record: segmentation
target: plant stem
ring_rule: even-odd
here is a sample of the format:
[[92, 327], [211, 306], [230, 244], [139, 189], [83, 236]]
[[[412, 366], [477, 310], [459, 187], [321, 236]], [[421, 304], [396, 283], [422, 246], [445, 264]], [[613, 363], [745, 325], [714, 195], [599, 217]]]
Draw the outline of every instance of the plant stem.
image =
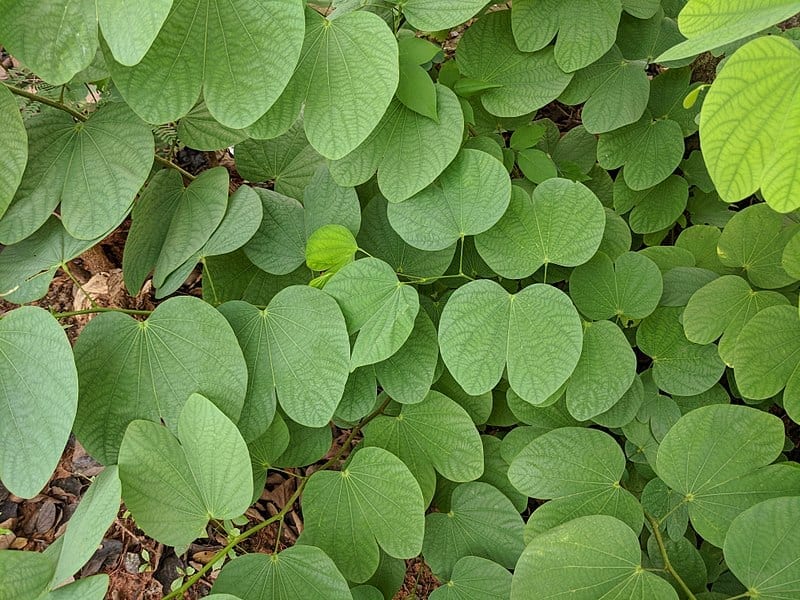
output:
[[158, 155], [155, 155], [155, 161], [165, 166], [173, 169], [179, 172], [182, 176], [190, 181], [196, 180], [196, 176], [190, 173], [171, 161]]
[[111, 312], [118, 312], [131, 315], [138, 315], [147, 316], [153, 313], [155, 311], [147, 310], [138, 310], [113, 307], [101, 307], [97, 306], [89, 309], [56, 313], [52, 313], [54, 318], [59, 319], [88, 314]]
[[671, 564], [665, 544], [660, 530], [659, 521], [651, 515], [645, 512], [645, 517], [650, 524], [664, 563], [665, 570], [675, 579], [686, 595], [689, 600], [697, 600], [696, 597], [688, 586], [680, 576]]
[[[297, 488], [281, 510], [275, 515], [255, 525], [234, 538], [222, 549], [215, 554], [203, 567], [190, 577], [186, 581], [182, 586], [165, 596], [161, 600], [169, 600], [182, 597], [185, 592], [205, 575], [220, 560], [225, 556], [236, 546], [262, 529], [277, 521], [283, 522], [284, 518], [299, 498], [309, 478], [302, 478], [298, 484]], [[358, 423], [350, 432], [344, 443], [337, 451], [317, 472], [329, 469], [336, 463], [350, 447], [355, 437], [369, 422], [382, 413], [388, 405], [390, 399], [387, 399], [374, 411]]]
[[84, 295], [90, 304], [91, 308], [96, 309], [98, 306], [96, 302], [92, 296], [86, 291], [81, 283], [71, 272], [65, 261], [59, 266], [73, 282]]

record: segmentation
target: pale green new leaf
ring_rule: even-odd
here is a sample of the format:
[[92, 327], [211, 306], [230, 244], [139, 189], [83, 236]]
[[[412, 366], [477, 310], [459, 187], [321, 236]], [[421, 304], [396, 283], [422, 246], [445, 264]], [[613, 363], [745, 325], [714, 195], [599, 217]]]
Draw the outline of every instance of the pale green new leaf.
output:
[[511, 180], [502, 163], [486, 153], [471, 149], [464, 149], [441, 175], [438, 181], [407, 200], [398, 204], [390, 203], [387, 210], [388, 218], [393, 229], [409, 244], [419, 249], [432, 251], [443, 250], [465, 236], [479, 234], [489, 229], [500, 219], [508, 206], [511, 196]]
[[335, 271], [354, 260], [355, 253], [358, 249], [358, 245], [352, 231], [343, 226], [336, 224], [330, 224], [319, 228], [310, 235], [307, 241], [305, 252], [307, 266], [314, 271]]
[[481, 105], [491, 114], [500, 117], [515, 117], [527, 114], [547, 104], [559, 96], [570, 82], [572, 75], [564, 72], [558, 66], [553, 48], [544, 48], [537, 52], [524, 52], [518, 49], [511, 30], [512, 22], [511, 11], [505, 10], [487, 14], [470, 27], [459, 42], [456, 54], [456, 61], [461, 74], [491, 87], [480, 96]]
[[123, 0], [96, 0], [97, 16], [105, 40], [108, 44], [116, 60], [123, 65], [132, 66], [140, 62], [154, 41], [172, 6], [174, 0], [149, 0], [130, 2]]
[[21, 184], [0, 225], [0, 242], [7, 244], [15, 243], [36, 231], [47, 219], [60, 202], [64, 228], [74, 237], [89, 240], [106, 234], [122, 221], [150, 172], [153, 160], [154, 144], [152, 133], [123, 103], [107, 103], [100, 108], [84, 123], [75, 123], [70, 115], [49, 110], [28, 120], [29, 158]]
[[20, 113], [18, 105], [13, 95], [7, 89], [0, 89], [0, 130], [4, 132], [0, 147], [0, 219], [6, 211], [22, 178], [23, 172], [28, 159], [28, 143], [27, 134]]
[[210, 399], [231, 419], [238, 420], [246, 392], [247, 368], [235, 336], [228, 322], [208, 304], [191, 296], [171, 298], [160, 304], [145, 322], [117, 312], [98, 315], [83, 329], [74, 348], [80, 384], [80, 395], [74, 431], [82, 444], [92, 456], [105, 464], [116, 463], [118, 449], [127, 426], [132, 420], [145, 419], [157, 423], [163, 421], [172, 431], [176, 431], [180, 412], [190, 394], [197, 392]]
[[421, 551], [424, 529], [424, 511], [422, 495], [412, 474], [400, 459], [381, 448], [370, 447], [358, 450], [342, 471], [320, 471], [310, 476], [303, 495], [304, 535], [308, 534], [314, 544], [327, 552], [347, 578], [355, 582], [364, 582], [376, 571], [379, 560], [379, 547], [388, 555], [398, 558], [411, 558]]
[[229, 519], [240, 516], [250, 504], [253, 491], [251, 467], [247, 446], [233, 423], [211, 402], [199, 394], [191, 394], [179, 415], [176, 438], [165, 426], [148, 421], [136, 420], [128, 426], [119, 451], [119, 473], [126, 505], [142, 530], [149, 536], [167, 545], [184, 546], [199, 537], [206, 537], [205, 529], [209, 519]]
[[496, 563], [483, 558], [472, 556], [465, 556], [455, 564], [450, 579], [443, 585], [432, 592], [429, 597], [430, 600], [508, 600], [511, 591], [512, 577], [509, 571]]
[[516, 567], [512, 585], [511, 600], [552, 600], [568, 595], [574, 600], [620, 599], [631, 600], [678, 600], [677, 592], [667, 581], [643, 568], [638, 536], [626, 525], [614, 517], [599, 515], [578, 518], [536, 537], [526, 548]]
[[391, 202], [402, 202], [431, 184], [454, 159], [461, 146], [464, 123], [462, 108], [455, 94], [446, 86], [435, 84], [438, 112], [438, 122], [418, 114], [404, 106], [400, 101], [393, 100], [380, 122], [365, 141], [345, 157], [330, 164], [331, 174], [340, 184], [350, 186], [362, 184], [378, 171], [378, 185], [383, 195]]
[[455, 2], [451, 0], [406, 0], [403, 5], [403, 14], [408, 21], [415, 29], [432, 32], [451, 29], [467, 21], [474, 16], [487, 4], [487, 0], [459, 0]]
[[729, 529], [723, 547], [726, 565], [742, 584], [765, 600], [782, 600], [797, 594], [797, 582], [800, 578], [800, 563], [797, 559], [795, 542], [800, 526], [800, 497], [788, 497], [767, 500], [752, 507], [735, 519]]
[[337, 301], [344, 315], [349, 333], [359, 332], [352, 350], [351, 371], [360, 366], [376, 363], [387, 359], [400, 349], [411, 333], [419, 307], [419, 296], [414, 288], [399, 281], [390, 266], [379, 259], [367, 258], [349, 264], [336, 273], [323, 289]]
[[[700, 140], [708, 171], [722, 200], [733, 203], [750, 196], [760, 188], [767, 203], [778, 212], [789, 212], [800, 207], [800, 164], [797, 160], [800, 147], [800, 52], [793, 43], [778, 36], [764, 36], [749, 42], [731, 56], [706, 95], [700, 119]], [[800, 9], [798, 2], [793, 2], [794, 8], [789, 14]]]
[[331, 418], [342, 396], [349, 371], [349, 340], [344, 319], [336, 303], [324, 292], [308, 286], [289, 286], [273, 297], [266, 309], [261, 310], [245, 302], [233, 302], [222, 305], [219, 310], [231, 324], [242, 348], [248, 365], [248, 389], [242, 416], [245, 437], [248, 441], [262, 432], [273, 418], [275, 406], [258, 408], [263, 398], [272, 396], [274, 387], [279, 402], [285, 413], [296, 422], [309, 427], [324, 427]]
[[298, 544], [281, 552], [270, 555], [258, 553], [241, 556], [230, 562], [219, 572], [212, 589], [214, 594], [208, 598], [216, 598], [216, 594], [228, 594], [246, 600], [353, 600], [346, 581], [332, 560], [318, 547]]
[[482, 482], [472, 482], [459, 485], [453, 489], [449, 512], [429, 513], [425, 520], [425, 537], [423, 547], [423, 556], [435, 575], [440, 578], [451, 578], [458, 561], [466, 556], [476, 556], [493, 561], [508, 569], [513, 568], [524, 548], [522, 519], [509, 499], [493, 486]]
[[495, 281], [481, 280], [468, 283], [454, 292], [446, 304], [440, 320], [439, 341], [442, 358], [455, 379], [468, 394], [477, 395], [490, 390], [498, 383], [507, 364], [509, 383], [516, 393], [533, 405], [547, 400], [571, 375], [579, 359], [583, 335], [580, 319], [572, 303], [564, 293], [553, 287], [536, 283], [515, 294], [510, 294]]
[[[240, 129], [252, 124], [272, 106], [287, 85], [300, 55], [304, 33], [303, 4], [297, 0], [279, 0], [268, 2], [261, 0], [182, 0], [175, 2], [157, 36], [141, 61], [129, 68], [114, 62], [112, 66], [113, 81], [128, 104], [149, 123], [163, 123], [176, 120], [189, 112], [202, 94], [209, 111], [217, 121], [230, 128]], [[232, 85], [236, 90], [235, 94], [230, 93]]]
[[515, 40], [521, 50], [530, 52], [542, 49], [557, 35], [555, 46], [555, 58], [560, 68], [566, 72], [572, 72], [587, 66], [594, 62], [606, 53], [614, 43], [622, 10], [621, 0], [518, 0], [512, 6], [512, 22]]
[[16, 495], [26, 498], [34, 497], [47, 482], [56, 466], [69, 436], [76, 413], [78, 384], [76, 370], [68, 340], [58, 322], [42, 309], [33, 307], [22, 307], [4, 314], [0, 321], [0, 389], [3, 400], [0, 407], [0, 478], [7, 489]]

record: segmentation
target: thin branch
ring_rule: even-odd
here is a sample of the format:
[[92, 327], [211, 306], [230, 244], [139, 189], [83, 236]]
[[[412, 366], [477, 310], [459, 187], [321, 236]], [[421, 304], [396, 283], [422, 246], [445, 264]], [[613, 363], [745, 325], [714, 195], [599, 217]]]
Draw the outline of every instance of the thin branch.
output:
[[155, 155], [155, 161], [165, 166], [173, 169], [179, 172], [182, 176], [190, 181], [196, 180], [196, 176], [190, 173], [171, 161], [158, 155]]
[[88, 117], [81, 113], [60, 102], [44, 97], [9, 84], [5, 82], [0, 82], [10, 91], [14, 94], [35, 102], [47, 105], [65, 112], [69, 114], [79, 121], [85, 122], [88, 118]]
[[650, 524], [664, 563], [665, 570], [674, 578], [686, 595], [689, 600], [697, 600], [694, 594], [685, 582], [680, 576], [671, 564], [668, 554], [660, 529], [658, 520], [646, 512], [643, 514]]
[[135, 315], [148, 316], [152, 314], [153, 310], [138, 310], [113, 307], [98, 307], [100, 306], [83, 310], [70, 311], [66, 312], [56, 312], [50, 313], [57, 319], [67, 318], [75, 316], [109, 312], [118, 312], [131, 315]]

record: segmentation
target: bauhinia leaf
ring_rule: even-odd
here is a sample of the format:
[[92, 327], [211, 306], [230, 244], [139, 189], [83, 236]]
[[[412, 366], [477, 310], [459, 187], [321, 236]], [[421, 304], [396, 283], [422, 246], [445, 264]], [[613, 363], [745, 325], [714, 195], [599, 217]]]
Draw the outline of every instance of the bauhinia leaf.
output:
[[17, 103], [12, 94], [7, 89], [0, 89], [0, 130], [4, 131], [3, 139], [0, 143], [0, 192], [0, 219], [4, 215], [21, 180], [28, 157], [28, 144], [27, 135]]

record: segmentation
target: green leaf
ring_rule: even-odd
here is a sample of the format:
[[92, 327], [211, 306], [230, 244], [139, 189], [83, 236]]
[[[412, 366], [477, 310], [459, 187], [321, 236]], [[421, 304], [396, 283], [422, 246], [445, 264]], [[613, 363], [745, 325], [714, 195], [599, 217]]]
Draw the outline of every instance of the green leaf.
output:
[[0, 448], [0, 476], [6, 488], [14, 494], [26, 498], [33, 498], [48, 481], [66, 444], [75, 416], [77, 401], [77, 375], [69, 343], [64, 332], [56, 320], [43, 309], [32, 307], [22, 307], [4, 314], [0, 322], [0, 387], [4, 401], [0, 406], [0, 436], [4, 441]]
[[309, 182], [304, 191], [302, 201], [306, 210], [305, 217], [305, 229], [307, 238], [321, 227], [331, 224], [338, 224], [344, 226], [354, 235], [358, 234], [361, 224], [361, 208], [356, 190], [351, 187], [342, 187], [333, 178], [326, 165], [319, 167], [313, 177]]
[[508, 569], [513, 568], [523, 549], [523, 521], [509, 499], [494, 487], [482, 482], [469, 482], [457, 486], [453, 489], [449, 513], [429, 513], [425, 520], [425, 538], [423, 546], [423, 556], [435, 575], [440, 578], [452, 578], [456, 564], [465, 556], [475, 556], [493, 561]]
[[119, 510], [121, 495], [121, 485], [116, 465], [103, 470], [95, 479], [81, 499], [76, 510], [70, 519], [61, 544], [57, 547], [51, 545], [44, 553], [51, 554], [50, 548], [61, 548], [60, 552], [53, 558], [58, 562], [51, 584], [57, 585], [72, 577], [88, 562], [102, 542], [104, 535], [115, 519]]
[[682, 307], [663, 307], [656, 310], [641, 323], [636, 335], [636, 339], [639, 349], [653, 360], [653, 379], [659, 388], [670, 394], [685, 395], [693, 395], [701, 393], [712, 387], [722, 377], [725, 367], [714, 344], [701, 345], [690, 342], [685, 336], [680, 320], [683, 311]]
[[406, 341], [411, 333], [419, 307], [419, 296], [414, 288], [400, 282], [391, 267], [379, 259], [367, 258], [349, 264], [337, 272], [325, 286], [325, 291], [337, 301], [344, 315], [349, 333], [359, 332], [353, 347], [350, 365], [351, 371], [360, 366], [376, 363], [387, 359], [397, 352]]
[[286, 449], [274, 462], [276, 467], [289, 468], [309, 465], [320, 460], [328, 451], [331, 447], [332, 441], [331, 427], [327, 426], [320, 428], [309, 428], [298, 424], [287, 418], [285, 423], [289, 431], [290, 443]]
[[595, 600], [599, 598], [624, 598], [632, 600], [677, 600], [678, 594], [668, 582], [643, 568], [638, 537], [627, 525], [610, 516], [598, 515], [578, 518], [538, 536], [527, 546], [515, 570], [511, 595], [512, 600], [547, 600], [562, 597], [568, 593], [573, 600]]
[[153, 160], [154, 144], [151, 131], [123, 103], [109, 103], [102, 106], [84, 123], [75, 123], [69, 114], [49, 110], [28, 120], [29, 158], [22, 181], [13, 200], [0, 224], [0, 240], [6, 244], [12, 244], [30, 235], [44, 223], [59, 203], [65, 229], [74, 237], [87, 240], [105, 235], [122, 221], [129, 210], [134, 197], [149, 175]]
[[425, 69], [420, 66], [401, 57], [399, 69], [400, 76], [396, 96], [407, 108], [434, 121], [438, 121], [437, 100], [437, 91], [434, 83]]
[[512, 7], [514, 37], [521, 50], [530, 52], [542, 49], [557, 35], [555, 46], [555, 58], [558, 65], [564, 72], [572, 72], [587, 66], [594, 62], [606, 53], [614, 43], [622, 10], [620, 0], [592, 0], [588, 2], [580, 0], [518, 0]]
[[613, 261], [601, 251], [588, 262], [575, 268], [570, 278], [570, 295], [581, 313], [594, 320], [610, 319], [616, 316], [628, 319], [643, 319], [655, 310], [662, 294], [662, 277], [657, 265], [647, 257], [638, 253], [626, 252]]
[[180, 412], [191, 393], [201, 393], [213, 402], [231, 419], [238, 420], [246, 393], [247, 369], [235, 336], [226, 320], [213, 308], [197, 298], [185, 296], [172, 298], [160, 304], [146, 321], [138, 321], [119, 312], [99, 314], [83, 329], [74, 347], [80, 385], [78, 410], [74, 430], [81, 443], [93, 457], [105, 464], [117, 463], [117, 452], [126, 428], [131, 421], [141, 419], [165, 423], [175, 433]]
[[6, 50], [17, 58], [40, 77], [54, 86], [67, 83], [75, 74], [89, 66], [93, 59], [98, 45], [96, 8], [94, 0], [73, 0], [59, 4], [42, 3], [35, 0], [1, 0], [0, 7], [3, 17], [0, 23], [0, 38]]
[[256, 266], [269, 273], [277, 275], [285, 275], [295, 270], [305, 262], [306, 233], [305, 228], [305, 214], [303, 206], [297, 200], [267, 189], [256, 188], [256, 192], [260, 195], [263, 211], [263, 218], [257, 232], [243, 248], [245, 254]]
[[[778, 212], [789, 212], [800, 207], [800, 167], [795, 159], [800, 150], [797, 133], [800, 129], [800, 92], [795, 84], [800, 70], [800, 51], [789, 41], [776, 36], [765, 36], [748, 43], [731, 56], [706, 95], [700, 121], [700, 140], [708, 170], [720, 196], [725, 202], [735, 202], [750, 196], [760, 188], [767, 203]], [[800, 9], [798, 2], [793, 2], [792, 13]]]
[[410, 24], [416, 29], [431, 32], [450, 29], [463, 23], [473, 17], [487, 4], [487, 0], [460, 0], [456, 2], [449, 0], [407, 0], [403, 5], [403, 14]]
[[625, 336], [618, 326], [609, 321], [600, 321], [593, 323], [587, 323], [584, 329], [584, 340], [581, 356], [569, 381], [566, 391], [566, 400], [568, 409], [571, 415], [580, 421], [588, 420], [612, 408], [622, 397], [632, 384], [636, 373], [636, 357]]
[[54, 561], [49, 557], [41, 553], [15, 550], [0, 550], [0, 597], [10, 600], [26, 600], [32, 598], [39, 598], [41, 594], [46, 592], [52, 578], [56, 566]]
[[688, 40], [671, 48], [656, 59], [657, 62], [671, 61], [688, 57], [717, 48], [759, 32], [800, 12], [800, 2], [789, 0], [768, 0], [764, 2], [755, 2], [749, 0], [689, 0], [680, 12], [678, 22], [681, 32]]
[[[196, 103], [201, 93], [212, 116], [224, 126], [240, 129], [252, 124], [272, 106], [288, 83], [300, 55], [303, 36], [302, 4], [294, 0], [280, 0], [266, 4], [255, 0], [233, 0], [226, 4], [204, 0], [187, 0], [174, 3], [156, 38], [142, 60], [132, 67], [112, 63], [114, 82], [127, 103], [145, 120], [152, 123], [163, 123], [176, 120], [187, 114]], [[232, 83], [236, 88], [236, 94], [230, 93]]]
[[800, 564], [796, 559], [796, 553], [793, 541], [797, 536], [800, 513], [800, 497], [768, 499], [745, 511], [733, 521], [726, 536], [723, 549], [726, 564], [737, 578], [750, 591], [765, 600], [779, 600], [796, 593], [796, 583], [800, 576]]
[[422, 496], [416, 480], [400, 459], [381, 448], [360, 448], [341, 472], [319, 471], [309, 478], [303, 495], [304, 535], [309, 534], [312, 542], [327, 552], [347, 578], [358, 583], [366, 581], [377, 569], [379, 558], [379, 547], [389, 555], [398, 558], [410, 558], [417, 555], [422, 548], [424, 510]]
[[119, 470], [125, 503], [141, 529], [149, 536], [167, 545], [184, 546], [199, 537], [206, 537], [206, 529], [209, 519], [229, 519], [240, 516], [249, 506], [253, 492], [250, 462], [247, 446], [233, 423], [211, 402], [199, 394], [192, 394], [185, 403], [178, 420], [177, 438], [164, 426], [149, 421], [135, 420], [128, 425], [119, 450]]
[[442, 357], [450, 372], [468, 394], [477, 395], [490, 390], [498, 383], [507, 364], [509, 383], [516, 393], [532, 404], [542, 403], [558, 389], [573, 372], [580, 355], [583, 335], [580, 319], [572, 303], [564, 293], [553, 287], [536, 283], [515, 294], [510, 294], [495, 281], [481, 280], [468, 283], [455, 291], [449, 299], [442, 314], [439, 329], [439, 341]]
[[391, 202], [402, 202], [430, 185], [455, 158], [461, 146], [464, 123], [462, 108], [455, 94], [443, 85], [435, 84], [438, 122], [414, 112], [397, 100], [393, 100], [380, 122], [363, 143], [345, 157], [331, 163], [331, 172], [335, 180], [344, 185], [356, 185], [366, 182], [377, 170], [379, 187], [383, 195]]
[[628, 187], [623, 177], [618, 176], [614, 186], [614, 203], [619, 212], [625, 212], [632, 207], [629, 219], [630, 228], [635, 233], [645, 234], [658, 232], [671, 227], [681, 216], [686, 208], [689, 195], [688, 183], [681, 176], [671, 175], [653, 187], [639, 191], [632, 190]]
[[110, 581], [109, 576], [105, 574], [100, 574], [79, 579], [71, 583], [50, 591], [40, 600], [103, 600], [106, 596]]
[[403, 406], [397, 417], [384, 416], [376, 417], [365, 429], [365, 439], [367, 445], [377, 445], [391, 451], [398, 450], [395, 454], [405, 461], [405, 456], [415, 456], [418, 463], [421, 456], [448, 480], [458, 482], [471, 481], [481, 476], [484, 467], [483, 452], [480, 436], [468, 413], [454, 401], [439, 392], [430, 391], [422, 402]]
[[714, 545], [722, 547], [728, 527], [737, 515], [754, 504], [771, 497], [795, 494], [800, 482], [800, 471], [788, 464], [767, 466], [777, 458], [783, 446], [784, 434], [782, 422], [775, 416], [749, 407], [732, 405], [713, 405], [695, 409], [685, 415], [669, 430], [659, 446], [655, 469], [660, 478], [683, 497], [688, 506], [690, 519], [697, 533]]
[[487, 230], [501, 218], [509, 203], [511, 194], [511, 185], [509, 176], [502, 164], [491, 156], [478, 150], [464, 149], [441, 175], [437, 185], [432, 185], [402, 203], [389, 205], [387, 211], [389, 221], [393, 229], [409, 244], [419, 249], [431, 251], [443, 250], [465, 236], [477, 234]]
[[27, 135], [16, 100], [8, 90], [2, 89], [0, 93], [0, 130], [5, 131], [0, 148], [0, 198], [0, 219], [4, 215], [22, 178], [28, 158], [28, 142]]
[[[553, 48], [544, 48], [536, 53], [524, 52], [518, 49], [511, 30], [512, 22], [511, 11], [504, 10], [489, 13], [470, 26], [459, 43], [456, 55], [456, 61], [461, 74], [469, 78], [500, 87], [488, 90], [481, 95], [481, 104], [490, 113], [499, 117], [514, 117], [524, 115], [544, 106], [559, 96], [570, 82], [572, 75], [563, 72], [558, 66]], [[498, 65], [506, 65], [498, 70]]]
[[679, 124], [669, 119], [654, 120], [647, 110], [639, 121], [617, 130], [600, 135], [597, 154], [599, 164], [605, 169], [614, 169], [624, 167], [622, 172], [626, 185], [634, 190], [643, 190], [653, 187], [668, 178], [679, 165], [683, 157], [684, 149], [683, 133]]
[[173, 4], [173, 0], [147, 0], [143, 2], [125, 2], [118, 0], [97, 0], [97, 18], [103, 33], [103, 38], [108, 44], [116, 60], [123, 65], [132, 66], [140, 62], [156, 38], [158, 33], [167, 17]]
[[[361, 144], [380, 121], [389, 105], [397, 87], [399, 78], [397, 41], [386, 23], [377, 15], [364, 11], [354, 11], [330, 20], [307, 8], [305, 40], [298, 65], [286, 92], [305, 98], [304, 125], [309, 142], [321, 154], [333, 160], [344, 157]], [[270, 52], [273, 57], [280, 56], [273, 47]]]
[[351, 600], [351, 594], [346, 581], [333, 562], [321, 549], [311, 546], [299, 544], [275, 554], [250, 554], [241, 556], [228, 563], [219, 573], [211, 590], [216, 594], [221, 593], [232, 594], [244, 600], [293, 600], [300, 598], [311, 600]]
[[547, 154], [540, 150], [531, 148], [520, 151], [517, 156], [517, 161], [520, 169], [526, 177], [534, 183], [538, 184], [548, 179], [557, 177], [558, 173], [558, 169], [553, 161]]
[[[260, 400], [276, 393], [282, 408], [292, 420], [309, 427], [324, 427], [331, 418], [342, 396], [349, 371], [349, 340], [344, 319], [336, 303], [323, 292], [307, 286], [289, 286], [273, 297], [266, 309], [261, 310], [245, 302], [233, 302], [222, 305], [219, 310], [230, 323], [242, 347], [248, 366], [248, 388], [242, 418], [249, 426], [247, 433], [261, 434], [271, 421], [275, 406], [259, 408]], [[245, 435], [248, 440], [255, 436]]]
[[207, 151], [225, 149], [238, 143], [247, 138], [245, 131], [226, 127], [214, 119], [205, 104], [200, 102], [190, 112], [179, 121], [177, 130], [180, 141], [187, 146], [194, 149]]
[[305, 252], [307, 266], [314, 271], [336, 271], [345, 265], [353, 261], [358, 245], [352, 232], [342, 225], [330, 224], [319, 228], [310, 235], [307, 241]]
[[508, 570], [494, 562], [476, 556], [465, 556], [455, 564], [451, 577], [445, 584], [432, 592], [429, 596], [430, 600], [504, 600], [510, 597], [512, 578]]

